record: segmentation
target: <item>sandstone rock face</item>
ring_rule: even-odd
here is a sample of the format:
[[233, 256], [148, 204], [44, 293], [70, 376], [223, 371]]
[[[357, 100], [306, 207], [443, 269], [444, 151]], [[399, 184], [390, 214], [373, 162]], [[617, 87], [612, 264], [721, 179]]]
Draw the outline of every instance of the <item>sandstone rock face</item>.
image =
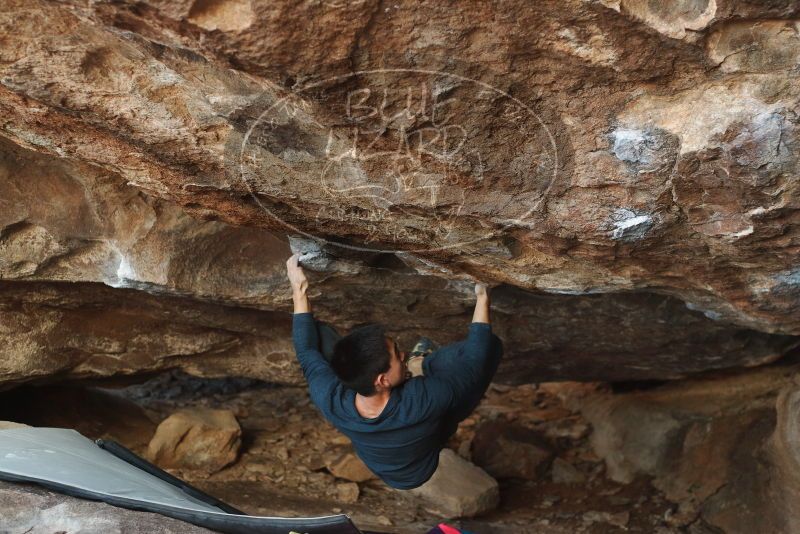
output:
[[156, 532], [166, 534], [211, 534], [213, 531], [181, 521], [153, 513], [128, 510], [104, 503], [75, 498], [47, 490], [36, 485], [11, 483], [0, 481], [0, 527], [6, 532], [28, 532], [32, 533], [57, 532], [79, 532], [87, 534], [105, 534], [111, 532], [124, 532], [134, 534], [150, 534]]
[[533, 480], [540, 478], [549, 466], [554, 454], [550, 445], [540, 436], [531, 430], [498, 422], [491, 422], [481, 426], [477, 429], [471, 445], [472, 461], [493, 477], [498, 479], [507, 478], [519, 478]]
[[233, 413], [228, 410], [216, 410], [200, 408], [192, 408], [177, 412], [166, 419], [159, 425], [148, 446], [147, 455], [150, 460], [162, 467], [199, 470], [211, 473], [218, 471], [236, 460], [241, 443], [241, 429]]
[[799, 520], [795, 505], [800, 471], [797, 425], [798, 367], [794, 365], [769, 368], [744, 374], [732, 374], [665, 385], [651, 390], [615, 394], [601, 393], [582, 398], [578, 403], [593, 426], [592, 443], [597, 454], [605, 460], [608, 477], [626, 484], [641, 475], [653, 476], [653, 484], [671, 500], [682, 505], [671, 520], [675, 526], [684, 526], [702, 520], [726, 533], [771, 532], [795, 532]]
[[[226, 305], [162, 293], [153, 294], [129, 288], [110, 288], [101, 284], [78, 283], [0, 282], [0, 377], [6, 386], [25, 381], [119, 376], [179, 367], [193, 374], [205, 376], [244, 376], [295, 385], [304, 383], [291, 346], [291, 318], [288, 314]], [[494, 330], [510, 349], [496, 378], [515, 383], [551, 379], [590, 379], [602, 376], [610, 379], [675, 378], [710, 368], [767, 363], [798, 343], [792, 336], [775, 336], [724, 325], [687, 308], [680, 301], [656, 295], [618, 295], [564, 296], [538, 295], [505, 286], [493, 290]], [[348, 329], [335, 319], [345, 313], [352, 324], [368, 318], [390, 324], [402, 346], [409, 350], [419, 335], [427, 335], [441, 344], [462, 340], [466, 335], [472, 301], [465, 288], [455, 289], [448, 282], [430, 277], [404, 276], [399, 280], [405, 284], [376, 290], [369, 282], [384, 283], [376, 273], [375, 278], [361, 278], [362, 284], [339, 287], [322, 282], [314, 304], [316, 316]], [[352, 317], [352, 302], [361, 302], [355, 309], [370, 309], [369, 316]], [[409, 307], [421, 315], [404, 313]], [[428, 317], [441, 318], [432, 324]]]
[[796, 512], [795, 504], [800, 495], [800, 440], [798, 434], [798, 421], [800, 393], [800, 386], [796, 376], [791, 383], [787, 384], [779, 393], [776, 402], [776, 421], [775, 428], [767, 444], [766, 451], [771, 464], [777, 467], [771, 480], [773, 495], [777, 496], [776, 508], [783, 513], [782, 520], [788, 532], [800, 529], [800, 518]]
[[[507, 3], [495, 9], [484, 3], [312, 2], [301, 4], [252, 0], [196, 0], [99, 3], [10, 0], [0, 10], [0, 261], [3, 292], [31, 294], [34, 305], [2, 304], [3, 383], [62, 376], [114, 375], [178, 366], [205, 375], [219, 373], [223, 353], [230, 372], [290, 383], [300, 380], [284, 342], [264, 350], [267, 339], [283, 339], [290, 302], [282, 269], [291, 236], [316, 244], [312, 296], [321, 317], [345, 328], [369, 318], [385, 321], [409, 339], [421, 334], [446, 343], [468, 319], [469, 279], [478, 278], [500, 288], [498, 329], [510, 348], [501, 380], [680, 378], [707, 369], [756, 365], [780, 358], [800, 336], [798, 241], [798, 7], [795, 2], [681, 1], [669, 6], [638, 0]], [[120, 306], [147, 299], [149, 317], [172, 307], [175, 297], [202, 311], [131, 335]], [[223, 328], [209, 318], [222, 311], [262, 318], [259, 335]], [[117, 317], [95, 333], [85, 325], [92, 305], [97, 316]], [[63, 318], [82, 333], [67, 342], [52, 326]], [[115, 303], [95, 304], [108, 286], [119, 290]]]
[[1, 282], [3, 296], [0, 300], [0, 341], [0, 376], [7, 387], [21, 381], [38, 379], [104, 377], [181, 367], [196, 374], [211, 376], [241, 375], [292, 383], [303, 380], [295, 361], [290, 336], [290, 317], [282, 314], [222, 306], [168, 295], [157, 296], [129, 289], [121, 290], [93, 284], [34, 284]]
[[[0, 13], [0, 389], [45, 381], [115, 379], [176, 368], [207, 377], [236, 375], [293, 385], [303, 384], [290, 342], [291, 302], [283, 264], [292, 250], [303, 253], [315, 315], [344, 331], [366, 321], [382, 321], [405, 349], [424, 335], [443, 345], [465, 337], [476, 279], [492, 285], [493, 327], [507, 348], [497, 382], [691, 380], [621, 393], [597, 392], [575, 402], [592, 424], [591, 442], [613, 480], [628, 483], [644, 476], [681, 507], [668, 519], [676, 528], [717, 528], [729, 533], [799, 531], [800, 467], [796, 415], [800, 406], [795, 359], [800, 341], [800, 140], [800, 3], [790, 0], [645, 0], [461, 2], [278, 2], [263, 0], [119, 0], [115, 2], [4, 0]], [[235, 459], [241, 431], [231, 416], [192, 414], [163, 422], [152, 456], [171, 465], [216, 470]], [[47, 517], [86, 531], [171, 531], [168, 523], [137, 521], [41, 494], [0, 488], [22, 532]], [[469, 474], [443, 478], [446, 489], [473, 493], [444, 498], [440, 489], [431, 494], [447, 515], [470, 515], [495, 506], [498, 484], [482, 471], [464, 467]], [[335, 487], [340, 502], [362, 502], [357, 465], [329, 465], [350, 480]], [[579, 484], [584, 473], [558, 457], [549, 472], [556, 484]], [[586, 522], [628, 526], [628, 515], [586, 514]], [[271, 464], [252, 476], [284, 476]], [[443, 453], [443, 465], [460, 463], [452, 451]], [[787, 365], [757, 369], [788, 355]], [[538, 463], [532, 462], [527, 476], [540, 476]], [[532, 446], [526, 437], [511, 448]]]

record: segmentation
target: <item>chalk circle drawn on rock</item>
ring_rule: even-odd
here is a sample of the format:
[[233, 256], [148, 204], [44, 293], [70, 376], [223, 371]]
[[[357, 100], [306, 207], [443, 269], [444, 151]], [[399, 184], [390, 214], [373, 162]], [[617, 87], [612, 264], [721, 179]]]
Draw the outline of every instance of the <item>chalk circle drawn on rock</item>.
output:
[[[322, 243], [369, 252], [427, 252], [463, 246], [493, 237], [510, 227], [533, 228], [533, 219], [555, 182], [559, 166], [556, 139], [540, 117], [522, 101], [487, 83], [442, 71], [397, 68], [359, 71], [302, 84], [283, 96], [266, 98], [263, 111], [250, 109], [249, 116], [256, 117], [247, 127], [238, 150], [238, 175], [261, 210], [293, 232]], [[286, 187], [286, 168], [292, 168], [298, 191], [311, 192], [320, 207], [311, 215], [317, 219], [318, 227], [357, 225], [369, 233], [363, 242], [427, 243], [424, 248], [381, 249], [330, 241], [312, 235], [279, 218], [259, 197], [293, 195], [292, 186]]]

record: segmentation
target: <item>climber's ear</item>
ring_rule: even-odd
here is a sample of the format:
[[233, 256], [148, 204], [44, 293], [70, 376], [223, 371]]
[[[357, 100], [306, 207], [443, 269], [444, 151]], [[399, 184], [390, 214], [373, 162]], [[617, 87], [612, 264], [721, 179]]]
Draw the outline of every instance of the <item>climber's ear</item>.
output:
[[374, 387], [375, 385], [376, 390], [384, 390], [390, 388], [391, 384], [389, 380], [388, 373], [380, 373], [376, 378], [374, 382]]

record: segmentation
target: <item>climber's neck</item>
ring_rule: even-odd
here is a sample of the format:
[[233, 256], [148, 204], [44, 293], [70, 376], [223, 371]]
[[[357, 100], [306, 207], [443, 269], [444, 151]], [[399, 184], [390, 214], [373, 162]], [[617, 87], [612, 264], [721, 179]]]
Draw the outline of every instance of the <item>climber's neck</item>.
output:
[[379, 416], [388, 402], [391, 394], [391, 389], [384, 389], [371, 396], [367, 397], [357, 394], [355, 397], [355, 406], [357, 411], [362, 417], [369, 418], [374, 418]]

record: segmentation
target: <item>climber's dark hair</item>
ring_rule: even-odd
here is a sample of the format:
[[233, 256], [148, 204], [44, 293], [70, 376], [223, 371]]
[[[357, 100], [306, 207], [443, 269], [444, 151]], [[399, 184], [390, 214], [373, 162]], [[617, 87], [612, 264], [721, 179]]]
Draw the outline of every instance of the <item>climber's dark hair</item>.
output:
[[353, 329], [348, 335], [338, 340], [334, 346], [331, 361], [331, 365], [335, 373], [344, 385], [364, 396], [370, 396], [376, 393], [374, 385], [375, 378], [380, 374], [388, 371], [391, 363], [391, 355], [387, 348], [385, 330], [384, 326], [378, 323], [369, 323]]

